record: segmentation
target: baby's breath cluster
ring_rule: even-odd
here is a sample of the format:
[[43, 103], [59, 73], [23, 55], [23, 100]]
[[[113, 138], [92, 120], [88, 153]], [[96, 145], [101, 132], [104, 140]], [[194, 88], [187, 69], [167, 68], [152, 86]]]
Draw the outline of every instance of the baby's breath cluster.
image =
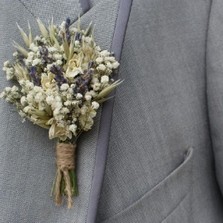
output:
[[16, 84], [11, 87], [6, 87], [1, 94], [2, 98], [16, 106], [20, 115], [25, 119], [27, 119], [40, 126], [49, 129], [49, 139], [57, 138], [61, 141], [65, 141], [79, 136], [83, 131], [87, 131], [91, 129], [100, 104], [106, 100], [108, 95], [122, 82], [118, 81], [113, 81], [111, 75], [113, 71], [118, 68], [119, 64], [111, 53], [106, 50], [103, 50], [95, 43], [92, 32], [92, 24], [85, 30], [80, 29], [80, 25], [73, 27], [69, 18], [59, 26], [54, 25], [52, 21], [47, 28], [39, 19], [37, 21], [41, 34], [33, 38], [30, 26], [29, 26], [29, 33], [27, 34], [18, 26], [26, 46], [24, 48], [15, 42], [14, 43], [16, 50], [13, 54], [13, 61], [6, 61], [2, 69], [5, 71], [7, 80], [14, 80]]

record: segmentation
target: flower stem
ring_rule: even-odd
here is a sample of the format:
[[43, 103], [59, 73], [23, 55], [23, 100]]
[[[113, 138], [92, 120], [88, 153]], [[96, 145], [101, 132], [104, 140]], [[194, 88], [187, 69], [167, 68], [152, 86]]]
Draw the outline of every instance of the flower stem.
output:
[[77, 178], [76, 173], [74, 169], [73, 169], [69, 171], [70, 179], [71, 177], [72, 187], [72, 195], [74, 196], [78, 196], [78, 191]]
[[77, 176], [75, 172], [75, 152], [76, 144], [74, 145], [70, 143], [59, 143], [56, 148], [57, 166], [57, 171], [53, 186], [51, 190], [51, 194], [54, 194], [55, 198], [55, 203], [58, 205], [62, 204], [62, 197], [66, 195], [67, 199], [68, 208], [71, 208], [73, 204], [72, 197], [72, 196], [76, 196], [78, 195], [78, 191]]

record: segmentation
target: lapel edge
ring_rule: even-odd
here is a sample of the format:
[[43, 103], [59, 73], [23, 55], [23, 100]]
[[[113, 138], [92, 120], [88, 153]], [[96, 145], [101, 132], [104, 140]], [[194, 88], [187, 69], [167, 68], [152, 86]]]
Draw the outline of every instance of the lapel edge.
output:
[[[96, 149], [95, 162], [91, 187], [87, 212], [87, 215], [85, 223], [94, 223], [96, 220], [98, 205], [100, 197], [104, 175], [107, 156], [108, 147], [110, 132], [111, 130], [112, 114], [114, 103], [114, 96], [112, 99], [104, 103], [102, 109], [98, 137]], [[117, 60], [120, 61], [122, 48], [124, 40], [126, 30], [133, 0], [119, 0], [119, 5], [117, 18], [112, 41], [111, 50], [114, 53]], [[116, 77], [117, 79], [117, 74]]]
[[87, 12], [90, 8], [90, 0], [79, 0], [79, 2], [83, 12], [83, 14]]

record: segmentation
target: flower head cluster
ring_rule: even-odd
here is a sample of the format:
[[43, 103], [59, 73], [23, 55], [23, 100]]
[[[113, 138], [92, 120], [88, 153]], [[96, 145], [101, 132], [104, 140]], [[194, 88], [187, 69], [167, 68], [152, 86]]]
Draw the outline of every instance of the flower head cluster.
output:
[[79, 135], [81, 132], [90, 130], [92, 128], [97, 111], [101, 103], [106, 100], [108, 95], [122, 82], [113, 80], [111, 76], [113, 70], [118, 68], [119, 64], [111, 53], [106, 50], [101, 50], [99, 46], [95, 43], [92, 33], [92, 28], [91, 23], [86, 31], [72, 26], [69, 18], [59, 26], [54, 25], [52, 21], [47, 28], [39, 19], [37, 21], [41, 34], [33, 38], [30, 26], [29, 27], [29, 33], [27, 34], [18, 26], [26, 46], [24, 48], [15, 42], [16, 51], [13, 55], [13, 62], [7, 61], [4, 63], [3, 70], [5, 71], [7, 80], [14, 79], [17, 84], [11, 87], [6, 87], [1, 94], [2, 98], [16, 106], [20, 115], [25, 119], [27, 119], [40, 126], [49, 129], [49, 139], [58, 138], [62, 141], [68, 140]]

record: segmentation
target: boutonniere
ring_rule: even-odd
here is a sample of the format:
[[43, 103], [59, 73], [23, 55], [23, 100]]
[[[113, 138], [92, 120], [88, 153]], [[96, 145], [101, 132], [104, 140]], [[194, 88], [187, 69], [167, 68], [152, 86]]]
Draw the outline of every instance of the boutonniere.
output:
[[15, 42], [14, 43], [16, 50], [13, 54], [13, 59], [4, 63], [3, 71], [5, 71], [7, 80], [13, 80], [13, 86], [5, 88], [1, 95], [6, 101], [12, 103], [17, 109], [20, 116], [43, 128], [48, 129], [49, 135], [49, 139], [57, 138], [56, 153], [56, 163], [57, 167], [56, 174], [51, 193], [54, 195], [55, 203], [60, 206], [63, 196], [67, 196], [68, 209], [73, 205], [72, 197], [78, 195], [78, 187], [77, 176], [75, 168], [77, 141], [81, 134], [91, 129], [94, 123], [94, 119], [101, 104], [108, 99], [108, 95], [122, 82], [119, 80], [115, 82], [112, 78], [112, 72], [120, 66], [113, 54], [106, 50], [102, 50], [95, 42], [93, 34], [93, 28], [91, 24], [85, 30], [81, 29], [79, 20], [77, 27], [74, 27], [69, 18], [59, 26], [55, 25], [52, 21], [47, 28], [38, 18], [37, 22], [41, 34], [33, 38], [30, 25], [28, 34], [27, 35], [19, 25], [18, 27], [25, 44], [24, 47]]

